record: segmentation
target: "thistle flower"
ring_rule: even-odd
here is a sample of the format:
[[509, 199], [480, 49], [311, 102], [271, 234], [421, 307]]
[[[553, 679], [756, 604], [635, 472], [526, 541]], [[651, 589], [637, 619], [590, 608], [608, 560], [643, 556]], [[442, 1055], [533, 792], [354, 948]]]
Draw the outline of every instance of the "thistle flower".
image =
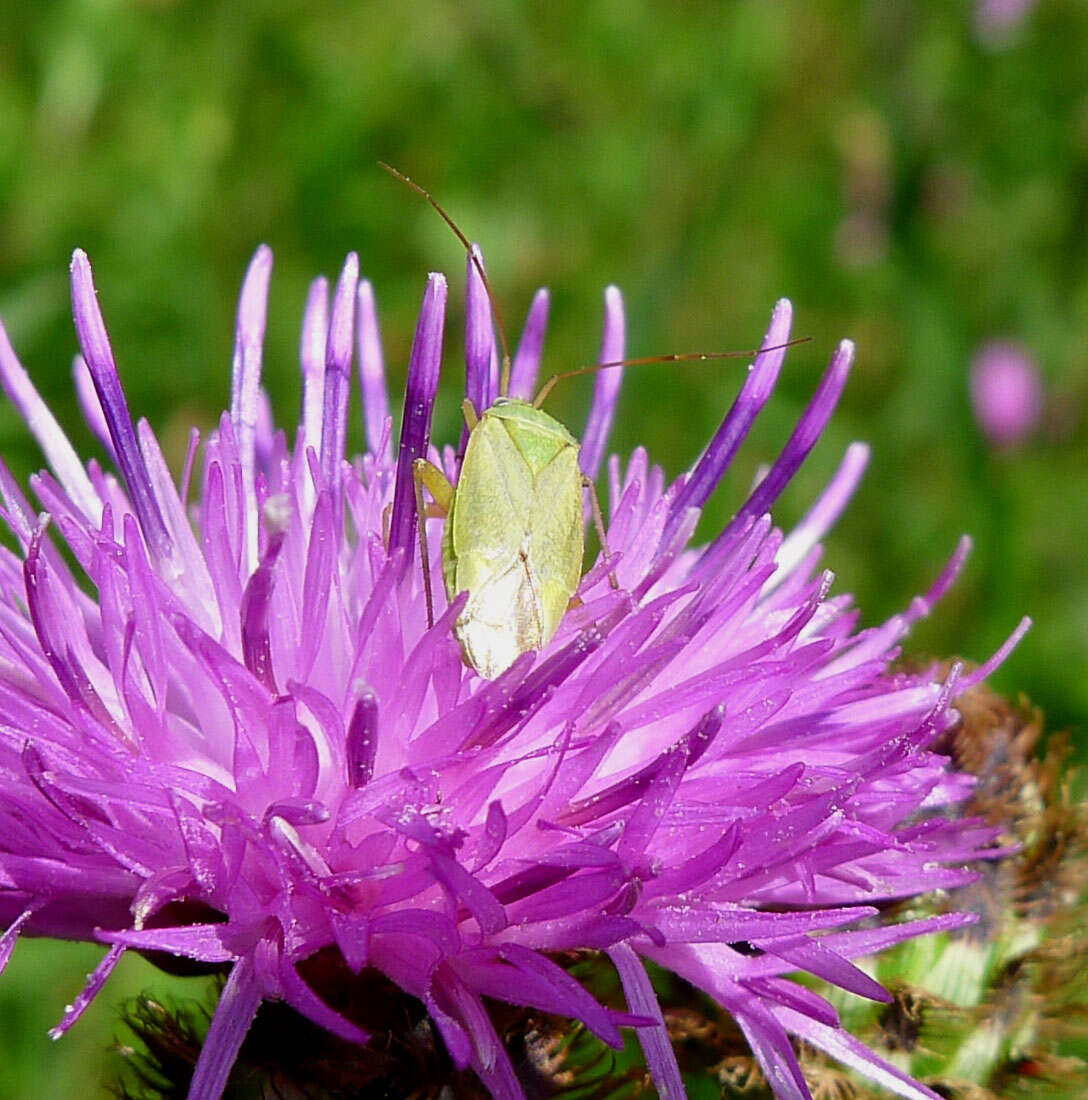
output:
[[1042, 416], [1044, 404], [1043, 388], [1036, 365], [1022, 349], [1012, 344], [995, 342], [984, 346], [975, 356], [970, 370], [970, 393], [977, 421], [991, 444], [997, 448], [1012, 448], [1024, 442], [1036, 428]]
[[976, 0], [974, 18], [977, 31], [984, 44], [997, 47], [1005, 45], [1012, 41], [1036, 5], [1038, 0]]
[[[608, 464], [610, 561], [594, 564], [552, 642], [488, 683], [465, 667], [451, 629], [460, 599], [427, 627], [410, 462], [427, 453], [455, 479], [457, 453], [429, 445], [448, 291], [442, 275], [429, 277], [410, 360], [399, 445], [394, 450], [373, 294], [350, 255], [329, 304], [325, 280], [313, 283], [302, 327], [303, 406], [293, 446], [276, 426], [259, 380], [272, 253], [258, 250], [240, 295], [229, 411], [205, 442], [195, 503], [188, 503], [199, 444], [195, 431], [179, 489], [148, 424], [132, 422], [84, 253], [71, 266], [81, 403], [119, 474], [79, 460], [0, 331], [0, 381], [39, 441], [51, 469], [31, 479], [40, 515], [1, 466], [2, 515], [19, 549], [1, 551], [0, 658], [0, 963], [23, 934], [98, 941], [108, 952], [52, 1034], [68, 1031], [128, 949], [228, 973], [188, 1091], [193, 1100], [218, 1098], [261, 1003], [279, 1001], [339, 1038], [360, 1045], [394, 1026], [386, 995], [420, 1005], [457, 1071], [472, 1070], [495, 1098], [522, 1097], [524, 1086], [495, 1026], [498, 1002], [577, 1020], [614, 1047], [633, 1026], [660, 1096], [683, 1096], [681, 1073], [645, 965], [650, 962], [701, 988], [732, 1014], [779, 1098], [809, 1097], [789, 1035], [820, 1048], [905, 1098], [935, 1095], [851, 1037], [828, 1001], [786, 977], [798, 969], [877, 1001], [889, 994], [850, 959], [972, 919], [951, 913], [886, 927], [872, 921], [883, 903], [972, 881], [968, 863], [994, 854], [994, 828], [948, 813], [972, 787], [931, 746], [954, 721], [953, 697], [986, 676], [1008, 647], [970, 675], [890, 672], [902, 636], [950, 585], [968, 550], [964, 542], [926, 595], [880, 627], [860, 630], [849, 596], [830, 596], [831, 574], [817, 570], [820, 539], [855, 490], [868, 452], [852, 445], [824, 494], [788, 537], [773, 528], [767, 511], [815, 444], [843, 389], [854, 349], [844, 341], [783, 451], [725, 529], [703, 548], [688, 547], [699, 514], [773, 389], [790, 329], [790, 304], [776, 305], [766, 339], [719, 431], [690, 471], [670, 485], [642, 450]], [[469, 264], [466, 393], [480, 406], [495, 395], [495, 358], [488, 298]], [[621, 981], [626, 1008], [601, 1005], [559, 962], [570, 952], [605, 951]], [[622, 372], [600, 373], [580, 455], [584, 472], [598, 475]], [[530, 395], [540, 362], [549, 299], [535, 298], [513, 366], [511, 394]], [[369, 453], [345, 460], [351, 368], [356, 347]], [[619, 292], [607, 291], [602, 361], [623, 357], [624, 321]], [[434, 591], [440, 592], [440, 523], [429, 523]]]

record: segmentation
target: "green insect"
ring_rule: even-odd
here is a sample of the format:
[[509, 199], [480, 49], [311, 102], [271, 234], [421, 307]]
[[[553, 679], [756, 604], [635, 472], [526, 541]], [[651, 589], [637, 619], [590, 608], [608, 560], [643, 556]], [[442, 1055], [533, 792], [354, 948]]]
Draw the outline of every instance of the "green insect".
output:
[[587, 481], [579, 470], [579, 443], [562, 424], [527, 401], [501, 397], [478, 417], [468, 401], [464, 407], [470, 434], [456, 487], [435, 466], [421, 459], [416, 462], [417, 483], [424, 483], [445, 518], [442, 546], [442, 569], [449, 600], [467, 591], [469, 598], [453, 626], [467, 663], [488, 680], [502, 674], [522, 653], [542, 649], [555, 633], [580, 581], [584, 546], [583, 488]]
[[[383, 168], [425, 198], [453, 230], [476, 266], [492, 306], [503, 354], [500, 397], [481, 413], [467, 399], [462, 406], [469, 434], [458, 481], [454, 486], [440, 469], [422, 458], [414, 461], [415, 492], [429, 625], [434, 620], [425, 524], [427, 515], [443, 516], [442, 569], [448, 601], [467, 591], [469, 596], [453, 627], [467, 664], [489, 681], [501, 675], [522, 653], [540, 650], [552, 639], [574, 597], [581, 578], [585, 538], [583, 492], [588, 491], [593, 519], [606, 560], [610, 557], [595, 485], [580, 472], [578, 440], [560, 422], [539, 408], [558, 380], [611, 367], [748, 356], [752, 351], [678, 354], [589, 365], [552, 376], [532, 402], [508, 397], [510, 361], [505, 334], [485, 272], [465, 235], [429, 192], [398, 171], [383, 163]], [[430, 509], [424, 504], [424, 486], [434, 501]], [[610, 584], [620, 587], [614, 572], [610, 571]]]

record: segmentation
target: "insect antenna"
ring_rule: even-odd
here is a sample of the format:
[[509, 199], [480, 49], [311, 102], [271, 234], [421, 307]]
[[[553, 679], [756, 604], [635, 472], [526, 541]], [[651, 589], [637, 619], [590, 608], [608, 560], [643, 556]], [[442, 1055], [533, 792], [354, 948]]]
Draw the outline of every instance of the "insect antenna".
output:
[[610, 368], [637, 366], [675, 362], [696, 362], [712, 360], [736, 358], [752, 358], [763, 353], [791, 347], [809, 342], [813, 337], [805, 336], [780, 344], [762, 348], [734, 351], [697, 353], [674, 353], [641, 358], [625, 359], [587, 365], [552, 375], [539, 390], [533, 401], [534, 407], [540, 408], [556, 384], [560, 381]]
[[502, 363], [500, 381], [500, 395], [506, 396], [509, 386], [511, 367], [511, 361], [504, 323], [487, 275], [482, 263], [469, 240], [453, 219], [434, 197], [431, 193], [402, 172], [379, 159], [378, 163], [381, 168], [425, 199], [448, 225], [465, 249], [481, 279], [494, 317], [502, 352]]

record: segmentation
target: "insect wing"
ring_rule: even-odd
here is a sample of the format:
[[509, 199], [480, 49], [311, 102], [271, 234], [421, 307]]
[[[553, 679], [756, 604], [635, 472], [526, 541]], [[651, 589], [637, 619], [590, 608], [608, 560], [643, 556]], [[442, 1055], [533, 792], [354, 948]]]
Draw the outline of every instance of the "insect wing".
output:
[[454, 507], [447, 521], [450, 532], [450, 549], [455, 571], [455, 594], [467, 589], [474, 593], [496, 572], [517, 556], [526, 538], [533, 493], [533, 481], [530, 471], [502, 423], [485, 412], [470, 435], [456, 491]]
[[553, 636], [579, 583], [583, 556], [584, 534], [582, 481], [577, 446], [566, 445], [535, 477], [534, 507], [530, 516], [530, 559], [538, 587], [543, 639], [545, 643]]
[[583, 499], [578, 442], [560, 422], [528, 402], [506, 399], [497, 403], [490, 412], [503, 420], [515, 446], [526, 462], [533, 479], [532, 498], [528, 513], [529, 542], [526, 553], [530, 576], [537, 594], [543, 646], [554, 635], [580, 579], [584, 544]]
[[524, 652], [540, 648], [544, 641], [537, 583], [531, 574], [529, 559], [529, 519], [533, 502], [533, 476], [502, 422], [485, 412], [470, 435], [452, 510], [447, 520], [444, 554], [444, 572], [450, 598], [467, 589], [471, 595], [454, 629], [470, 664], [486, 678], [494, 679]]

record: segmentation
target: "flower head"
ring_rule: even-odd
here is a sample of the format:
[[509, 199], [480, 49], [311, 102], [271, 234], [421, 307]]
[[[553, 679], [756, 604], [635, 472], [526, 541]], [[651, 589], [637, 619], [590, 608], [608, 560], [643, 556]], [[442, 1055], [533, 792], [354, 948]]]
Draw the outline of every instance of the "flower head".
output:
[[994, 342], [984, 346], [976, 355], [971, 365], [970, 390], [976, 419], [989, 441], [997, 448], [1014, 447], [1024, 442], [1036, 428], [1043, 414], [1044, 396], [1037, 366], [1024, 350], [1012, 344]]
[[976, 0], [974, 16], [975, 25], [980, 38], [987, 45], [998, 47], [1003, 46], [1012, 41], [1036, 5], [1037, 0]]
[[[789, 536], [774, 529], [767, 512], [819, 437], [845, 383], [854, 348], [843, 342], [785, 448], [726, 528], [705, 547], [688, 546], [697, 518], [775, 385], [790, 328], [790, 304], [777, 304], [765, 342], [717, 434], [689, 472], [670, 484], [642, 451], [608, 462], [608, 561], [589, 569], [553, 641], [488, 682], [466, 667], [451, 627], [463, 596], [428, 625], [418, 550], [412, 460], [429, 455], [455, 482], [459, 457], [428, 439], [442, 350], [446, 279], [429, 277], [411, 355], [399, 443], [394, 449], [373, 294], [349, 256], [331, 299], [323, 278], [312, 285], [302, 329], [303, 404], [293, 443], [276, 427], [259, 379], [272, 253], [262, 247], [248, 269], [239, 308], [229, 409], [199, 452], [195, 433], [179, 489], [148, 424], [131, 420], [84, 253], [72, 259], [79, 395], [117, 473], [79, 460], [0, 332], [0, 381], [40, 442], [51, 470], [31, 479], [41, 515], [0, 467], [3, 515], [18, 548], [0, 550], [0, 906], [2, 963], [21, 933], [97, 941], [109, 952], [55, 1032], [70, 1028], [126, 949], [193, 960], [230, 971], [190, 1088], [194, 1100], [216, 1098], [261, 1001], [280, 1000], [347, 1041], [368, 1043], [361, 1022], [303, 974], [320, 951], [345, 975], [377, 974], [423, 1004], [457, 1067], [471, 1067], [496, 1098], [523, 1094], [484, 997], [576, 1019], [612, 1045], [635, 1026], [661, 1096], [682, 1096], [681, 1077], [644, 964], [649, 959], [706, 991], [734, 1015], [780, 1098], [809, 1096], [788, 1036], [800, 1036], [907, 1098], [933, 1095], [851, 1038], [829, 1003], [786, 977], [799, 969], [876, 1000], [888, 994], [850, 959], [966, 919], [952, 914], [885, 928], [872, 922], [879, 903], [969, 881], [967, 862], [992, 853], [993, 830], [946, 813], [970, 788], [930, 746], [954, 719], [953, 696], [988, 673], [910, 674], [889, 669], [905, 633], [951, 583], [967, 551], [964, 543], [928, 594], [882, 626], [860, 630], [849, 596], [830, 595], [831, 575], [818, 569], [819, 541], [857, 486], [868, 452], [854, 444], [825, 492]], [[497, 392], [490, 310], [475, 267], [468, 265], [467, 396], [486, 408]], [[621, 978], [627, 1011], [601, 1005], [556, 960], [567, 950], [606, 951]], [[600, 372], [580, 454], [583, 472], [595, 478], [603, 460], [622, 371]], [[539, 365], [549, 299], [535, 298], [512, 368], [511, 395], [531, 395]], [[358, 368], [369, 453], [345, 459], [353, 358]], [[602, 362], [623, 358], [624, 323], [619, 292], [607, 291]], [[427, 523], [434, 593], [441, 594], [441, 523]]]

